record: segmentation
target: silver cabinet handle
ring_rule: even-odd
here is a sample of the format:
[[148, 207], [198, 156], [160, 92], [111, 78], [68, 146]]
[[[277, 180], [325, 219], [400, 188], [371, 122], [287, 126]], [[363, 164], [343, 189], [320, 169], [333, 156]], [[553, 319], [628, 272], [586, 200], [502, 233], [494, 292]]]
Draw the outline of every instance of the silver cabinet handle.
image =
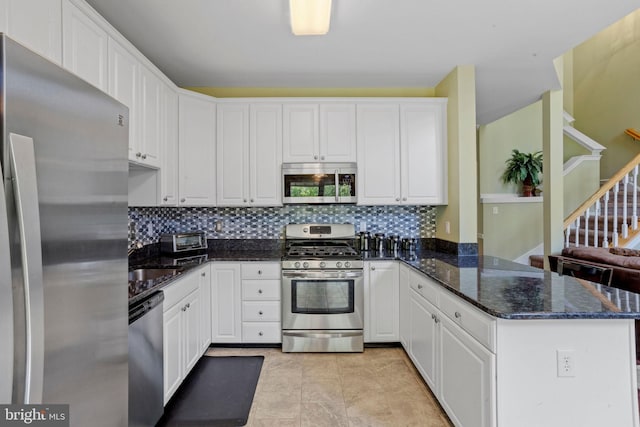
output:
[[141, 158], [143, 159], [143, 160], [147, 158], [147, 154], [142, 154]]
[[190, 303], [187, 303], [186, 306], [186, 308], [190, 308]]
[[247, 203], [247, 199], [246, 198], [242, 200], [244, 201], [242, 202]]
[[432, 321], [433, 319], [435, 322], [436, 317], [435, 314], [431, 314]]
[[407, 197], [405, 197], [401, 200], [406, 201], [407, 201]]
[[435, 317], [434, 319], [436, 324], [440, 322], [439, 318], [437, 318], [439, 317], [434, 315]]
[[260, 294], [264, 293], [263, 292], [262, 289], [259, 289], [258, 292]]
[[325, 156], [321, 156], [321, 160], [325, 160]]
[[167, 202], [168, 201], [168, 197], [166, 195], [163, 199], [163, 201]]
[[400, 201], [400, 198], [398, 197], [394, 200], [399, 201]]
[[258, 275], [262, 275], [262, 270], [258, 270]]
[[182, 307], [181, 310], [181, 311], [185, 312], [187, 308], [186, 305]]
[[314, 155], [314, 160], [318, 160], [318, 155]]
[[250, 199], [250, 203], [253, 203], [254, 201], [254, 199]]
[[258, 314], [261, 315], [263, 315], [263, 311], [261, 309]]
[[203, 277], [207, 276], [206, 275], [206, 272], [202, 272], [201, 275]]
[[375, 266], [371, 266], [371, 270], [374, 271], [375, 271]]
[[142, 155], [142, 153], [140, 152], [138, 152], [134, 155], [138, 158], [140, 158]]
[[187, 201], [185, 200], [187, 199], [183, 198], [179, 200], [183, 203]]
[[460, 313], [456, 311], [454, 314], [456, 318], [459, 318], [457, 319], [461, 318], [461, 313]]
[[[0, 340], [4, 349], [0, 354], [0, 372], [5, 373], [0, 375], [0, 402], [10, 402], [12, 397], [13, 373], [14, 338], [13, 319], [13, 299], [10, 254], [10, 248], [5, 194], [4, 191], [4, 185], [0, 185], [0, 313], [4, 314], [3, 326], [0, 330]], [[0, 164], [0, 177], [3, 177], [2, 167]]]
[[10, 156], [14, 175], [13, 186], [19, 226], [23, 275], [25, 304], [26, 353], [24, 403], [31, 404], [42, 404], [44, 360], [44, 298], [40, 225], [35, 156], [33, 139], [22, 135], [10, 134]]
[[419, 284], [417, 286], [418, 289], [423, 289], [423, 285]]
[[258, 334], [259, 336], [263, 336], [263, 332], [261, 330]]

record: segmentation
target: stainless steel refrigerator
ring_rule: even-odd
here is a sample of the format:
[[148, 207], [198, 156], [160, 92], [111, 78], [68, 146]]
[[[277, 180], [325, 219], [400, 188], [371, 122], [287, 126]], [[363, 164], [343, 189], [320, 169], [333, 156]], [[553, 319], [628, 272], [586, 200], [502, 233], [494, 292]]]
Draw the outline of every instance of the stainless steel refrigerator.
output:
[[68, 404], [71, 426], [123, 426], [127, 425], [128, 339], [127, 246], [128, 108], [69, 72], [33, 53], [5, 36], [0, 35], [1, 162], [3, 185], [0, 189], [0, 403]]

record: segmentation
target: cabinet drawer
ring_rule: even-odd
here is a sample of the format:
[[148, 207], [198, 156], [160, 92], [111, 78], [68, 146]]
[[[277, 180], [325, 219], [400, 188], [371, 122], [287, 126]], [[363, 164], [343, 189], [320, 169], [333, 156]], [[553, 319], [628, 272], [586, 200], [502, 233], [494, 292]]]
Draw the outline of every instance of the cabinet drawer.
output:
[[243, 263], [241, 266], [241, 275], [242, 279], [280, 279], [280, 263], [278, 262], [265, 263], [257, 262], [252, 262], [248, 263]]
[[411, 271], [409, 275], [409, 286], [435, 306], [438, 306], [439, 301], [440, 287], [439, 285], [435, 284], [427, 277], [419, 273]]
[[281, 342], [281, 322], [243, 322], [242, 327], [242, 335], [244, 343], [257, 343], [261, 342], [272, 343], [277, 343]]
[[242, 280], [242, 300], [258, 300], [262, 301], [269, 300], [280, 300], [280, 292], [281, 280]]
[[443, 292], [440, 298], [440, 308], [443, 313], [492, 352], [495, 352], [496, 319], [484, 313], [470, 304], [453, 295]]
[[165, 298], [163, 302], [163, 311], [165, 312], [193, 291], [198, 288], [199, 284], [195, 271], [192, 271], [182, 275], [184, 276], [177, 279], [172, 283], [163, 288], [162, 289]]
[[280, 301], [246, 301], [242, 303], [242, 320], [246, 322], [248, 321], [253, 322], [279, 322], [280, 320], [281, 308]]

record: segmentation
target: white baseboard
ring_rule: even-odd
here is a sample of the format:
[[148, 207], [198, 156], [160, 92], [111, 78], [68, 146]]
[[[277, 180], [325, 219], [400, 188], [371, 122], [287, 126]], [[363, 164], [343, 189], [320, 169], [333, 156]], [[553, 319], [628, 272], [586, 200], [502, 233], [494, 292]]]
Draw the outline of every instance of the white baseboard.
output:
[[541, 244], [525, 253], [517, 258], [513, 260], [514, 262], [527, 265], [530, 265], [529, 256], [534, 255], [539, 255], [544, 253], [544, 245], [542, 242]]

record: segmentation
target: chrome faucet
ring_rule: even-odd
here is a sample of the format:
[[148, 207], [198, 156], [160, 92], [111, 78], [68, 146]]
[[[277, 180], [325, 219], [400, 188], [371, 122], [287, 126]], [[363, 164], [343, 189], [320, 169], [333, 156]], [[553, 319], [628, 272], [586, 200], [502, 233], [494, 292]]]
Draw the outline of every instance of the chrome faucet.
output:
[[127, 255], [130, 256], [135, 250], [140, 249], [144, 246], [141, 242], [135, 242], [129, 247]]

